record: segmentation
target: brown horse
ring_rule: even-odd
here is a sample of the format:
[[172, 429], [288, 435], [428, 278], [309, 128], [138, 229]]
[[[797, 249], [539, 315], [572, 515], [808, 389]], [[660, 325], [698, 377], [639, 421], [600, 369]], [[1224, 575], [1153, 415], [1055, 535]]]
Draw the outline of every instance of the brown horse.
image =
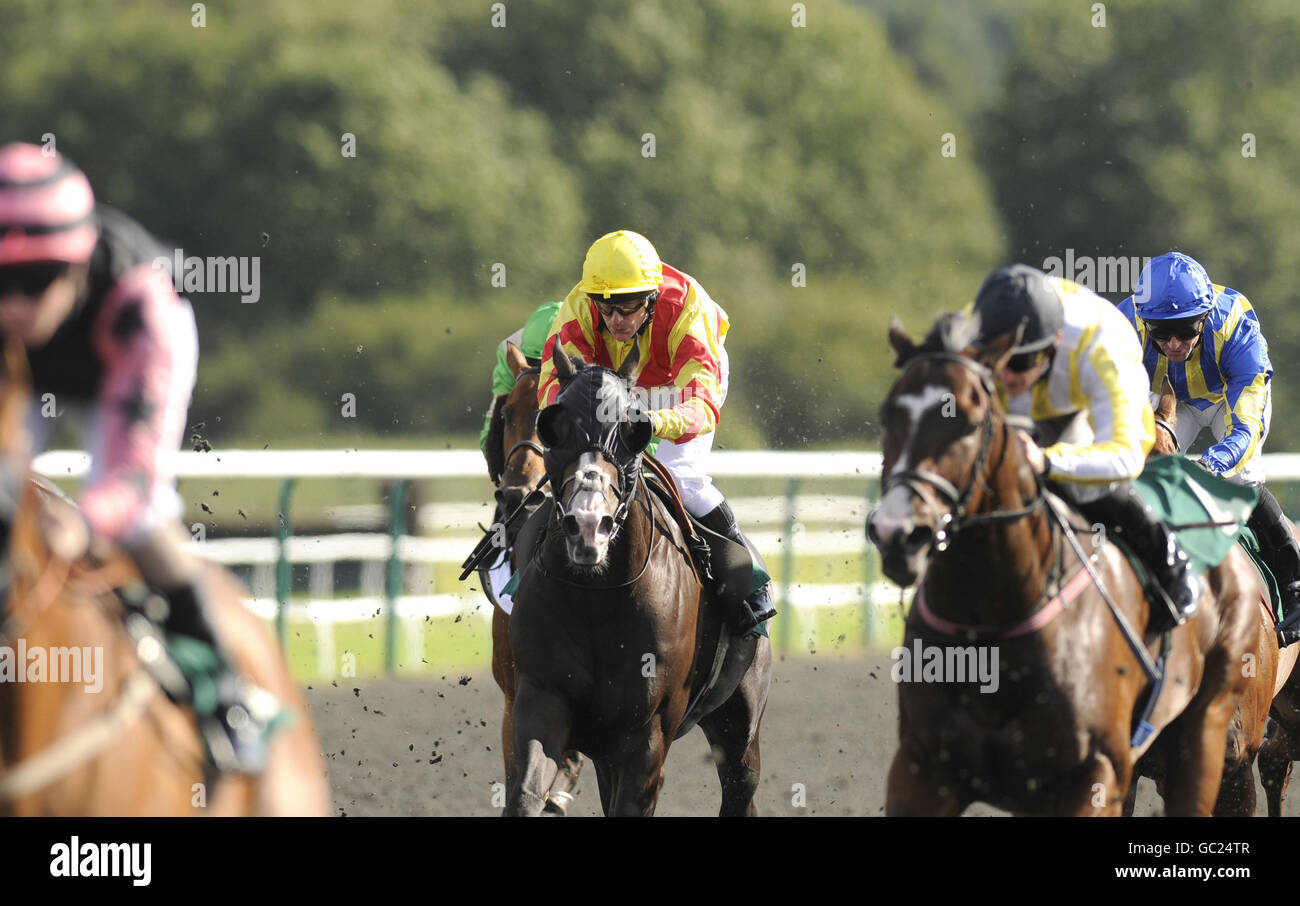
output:
[[[1239, 594], [1255, 602], [1256, 619], [1241, 670], [1250, 680], [1229, 723], [1222, 781], [1213, 814], [1217, 816], [1253, 816], [1257, 807], [1253, 767], [1261, 746], [1270, 708], [1277, 690], [1283, 684], [1295, 662], [1295, 653], [1279, 652], [1274, 625], [1267, 602], [1268, 591], [1249, 557], [1239, 545], [1234, 545], [1225, 559], [1208, 573], [1210, 587], [1221, 599], [1224, 593]], [[1176, 397], [1172, 386], [1166, 377], [1155, 415], [1157, 428], [1156, 439], [1150, 455], [1180, 454], [1177, 437]], [[1180, 756], [1164, 739], [1159, 739], [1138, 763], [1138, 775], [1152, 778], [1163, 796], [1163, 783], [1168, 760]], [[1132, 815], [1137, 783], [1131, 787], [1124, 813]]]
[[[497, 398], [487, 441], [490, 474], [501, 485], [496, 494], [498, 518], [516, 512], [545, 476], [541, 445], [536, 433], [538, 367], [529, 365], [522, 351], [514, 343], [507, 343], [506, 362], [516, 381], [510, 392]], [[509, 641], [510, 615], [492, 598], [494, 606], [492, 624], [492, 673], [505, 698], [502, 725], [502, 751], [507, 790], [511, 785], [515, 774], [514, 728], [512, 715], [515, 691], [513, 658]], [[581, 756], [576, 752], [567, 752], [562, 760], [560, 772], [550, 792], [544, 814], [563, 815], [570, 804], [581, 766]], [[505, 540], [512, 552], [518, 531], [524, 516], [506, 525]], [[485, 590], [490, 592], [490, 580], [485, 567], [479, 574]]]
[[562, 353], [554, 358], [562, 390], [558, 402], [538, 414], [539, 433], [548, 447], [547, 465], [556, 500], [544, 536], [522, 574], [509, 631], [517, 675], [513, 725], [521, 770], [508, 792], [507, 814], [536, 816], [543, 808], [565, 752], [577, 748], [594, 762], [605, 815], [653, 815], [670, 743], [697, 719], [713, 750], [722, 789], [721, 815], [756, 815], [753, 798], [760, 777], [759, 730], [770, 679], [771, 655], [766, 637], [732, 641], [746, 656], [732, 680], [705, 693], [723, 633], [722, 608], [705, 592], [682, 531], [659, 495], [651, 493], [639, 468], [651, 434], [648, 419], [631, 416], [625, 377], [591, 364], [578, 371]]
[[[325, 815], [331, 807], [325, 764], [305, 704], [274, 637], [241, 605], [242, 589], [230, 573], [209, 564], [217, 599], [214, 618], [238, 667], [289, 709], [292, 722], [270, 740], [267, 769], [259, 777], [224, 776], [210, 787], [193, 714], [171, 703], [142, 664], [153, 638], [136, 644], [124, 628], [124, 604], [117, 591], [140, 580], [129, 560], [86, 535], [83, 519], [57, 491], [31, 478], [22, 422], [28, 399], [26, 369], [21, 350], [11, 345], [5, 351], [0, 389], [0, 521], [5, 531], [4, 568], [7, 589], [0, 643], [8, 649], [42, 653], [50, 671], [39, 681], [0, 682], [0, 814], [25, 816]], [[53, 676], [56, 659], [72, 672]]]
[[[1005, 336], [980, 352], [969, 346], [978, 329], [972, 318], [943, 317], [919, 347], [893, 322], [888, 336], [902, 373], [881, 406], [885, 430], [881, 503], [869, 518], [868, 533], [881, 552], [883, 572], [902, 587], [921, 581], [906, 622], [904, 647], [896, 650], [895, 680], [899, 680], [900, 745], [889, 774], [886, 808], [889, 815], [956, 815], [977, 800], [1020, 814], [1121, 815], [1135, 765], [1153, 738], [1134, 739], [1135, 719], [1153, 685], [1146, 671], [1160, 654], [1161, 636], [1144, 637], [1150, 620], [1149, 604], [1125, 556], [1075, 516], [1070, 522], [1089, 548], [1090, 574], [1049, 509], [1061, 503], [1045, 496], [1007, 425], [991, 376], [1010, 357], [1015, 339]], [[1247, 684], [1239, 669], [1254, 627], [1254, 602], [1216, 594], [1202, 594], [1198, 615], [1171, 634], [1163, 657], [1165, 682], [1147, 720], [1156, 733], [1183, 753], [1165, 780], [1169, 814], [1210, 815], [1222, 775], [1227, 725]], [[974, 683], [962, 668], [981, 656], [995, 667], [990, 682]], [[1135, 638], [1131, 647], [1096, 582], [1098, 578]], [[900, 668], [912, 652], [926, 667]]]

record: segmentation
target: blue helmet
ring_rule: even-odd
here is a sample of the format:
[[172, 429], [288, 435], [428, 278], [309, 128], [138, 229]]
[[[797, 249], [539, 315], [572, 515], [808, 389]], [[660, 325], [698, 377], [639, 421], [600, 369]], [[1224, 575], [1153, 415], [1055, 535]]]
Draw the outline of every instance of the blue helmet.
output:
[[1197, 317], [1206, 313], [1213, 307], [1214, 293], [1209, 276], [1203, 266], [1189, 256], [1178, 252], [1170, 252], [1151, 260], [1141, 273], [1133, 296], [1137, 316], [1145, 320], [1165, 320]]

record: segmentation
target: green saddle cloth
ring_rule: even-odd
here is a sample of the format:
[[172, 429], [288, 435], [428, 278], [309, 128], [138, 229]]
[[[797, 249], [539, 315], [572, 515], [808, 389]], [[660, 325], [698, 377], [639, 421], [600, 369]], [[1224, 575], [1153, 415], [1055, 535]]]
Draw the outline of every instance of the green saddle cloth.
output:
[[[1258, 501], [1258, 491], [1252, 486], [1235, 483], [1211, 474], [1180, 454], [1151, 457], [1134, 484], [1143, 498], [1172, 530], [1198, 573], [1220, 565], [1234, 544], [1240, 543], [1260, 572], [1269, 590], [1275, 614], [1280, 604], [1279, 588], [1275, 577], [1263, 558], [1255, 535], [1245, 524]], [[1147, 572], [1129, 555], [1144, 580]], [[1228, 523], [1224, 525], [1197, 525], [1204, 523]]]
[[[1258, 492], [1254, 487], [1234, 483], [1209, 473], [1181, 455], [1166, 455], [1150, 458], [1142, 474], [1134, 481], [1137, 489], [1159, 518], [1172, 528], [1197, 572], [1205, 571], [1221, 563], [1236, 542], [1258, 500]], [[1205, 523], [1228, 523], [1223, 525], [1186, 527]]]

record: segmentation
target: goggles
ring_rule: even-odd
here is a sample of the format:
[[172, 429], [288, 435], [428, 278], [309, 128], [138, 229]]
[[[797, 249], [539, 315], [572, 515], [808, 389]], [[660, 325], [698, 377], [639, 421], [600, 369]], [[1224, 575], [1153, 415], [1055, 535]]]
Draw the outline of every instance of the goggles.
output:
[[53, 282], [66, 274], [71, 266], [64, 262], [43, 262], [0, 266], [0, 296], [15, 294], [36, 298], [42, 296]]

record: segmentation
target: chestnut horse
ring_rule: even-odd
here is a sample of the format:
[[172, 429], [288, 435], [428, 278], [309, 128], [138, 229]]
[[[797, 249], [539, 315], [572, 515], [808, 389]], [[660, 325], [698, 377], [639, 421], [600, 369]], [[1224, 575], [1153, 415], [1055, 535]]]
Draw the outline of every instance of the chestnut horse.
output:
[[[868, 522], [868, 534], [881, 552], [883, 573], [902, 587], [921, 582], [906, 621], [903, 653], [916, 652], [942, 669], [899, 676], [900, 746], [889, 772], [886, 808], [889, 815], [957, 815], [976, 800], [1020, 814], [1120, 815], [1134, 775], [1134, 765], [1157, 734], [1182, 752], [1165, 781], [1169, 814], [1209, 815], [1215, 804], [1222, 774], [1227, 726], [1248, 683], [1239, 670], [1254, 627], [1254, 600], [1203, 593], [1197, 616], [1168, 634], [1163, 687], [1146, 719], [1152, 731], [1138, 739], [1133, 729], [1154, 684], [1146, 672], [1161, 654], [1162, 635], [1147, 633], [1151, 613], [1142, 587], [1123, 554], [1075, 515], [1071, 539], [1048, 508], [1063, 504], [1045, 495], [1008, 426], [992, 377], [1011, 355], [1015, 338], [1002, 337], [980, 352], [970, 346], [979, 329], [975, 319], [949, 314], [917, 346], [894, 320], [888, 336], [902, 372], [882, 404], [884, 441], [882, 500]], [[981, 684], [942, 664], [984, 655], [997, 669], [994, 682]], [[1090, 548], [1086, 570], [1070, 541]], [[1130, 644], [1120, 628], [1120, 616], [1136, 637]]]
[[227, 639], [235, 665], [287, 707], [291, 721], [270, 739], [267, 770], [258, 776], [206, 777], [202, 746], [192, 713], [172, 703], [140, 660], [157, 641], [153, 635], [138, 643], [125, 630], [126, 610], [118, 589], [139, 585], [138, 573], [127, 558], [86, 535], [84, 520], [58, 491], [31, 478], [23, 421], [29, 398], [26, 363], [20, 348], [11, 345], [5, 350], [0, 379], [0, 520], [5, 532], [2, 574], [7, 585], [0, 644], [10, 651], [45, 652], [47, 666], [60, 659], [76, 676], [46, 674], [41, 681], [0, 682], [0, 815], [30, 816], [326, 815], [331, 806], [326, 769], [303, 697], [291, 677], [277, 641], [241, 603], [242, 589], [229, 572], [209, 563], [217, 630]]
[[[1268, 590], [1246, 552], [1238, 545], [1234, 545], [1225, 559], [1207, 573], [1211, 589], [1221, 600], [1224, 594], [1241, 594], [1255, 602], [1257, 618], [1251, 632], [1251, 643], [1240, 669], [1250, 680], [1228, 727], [1223, 777], [1213, 815], [1220, 816], [1250, 817], [1256, 813], [1256, 794], [1253, 766], [1260, 749], [1274, 695], [1287, 679], [1295, 662], [1295, 650], [1279, 653], [1273, 620], [1268, 607]], [[1155, 412], [1156, 440], [1150, 455], [1180, 454], [1177, 437], [1176, 396], [1167, 377]], [[1161, 792], [1168, 758], [1179, 758], [1179, 752], [1159, 738], [1138, 764], [1138, 775], [1152, 778]], [[1136, 790], [1135, 782], [1126, 801], [1125, 814], [1132, 814]]]
[[746, 667], [734, 689], [704, 693], [724, 626], [721, 608], [705, 590], [680, 527], [641, 473], [641, 456], [651, 437], [649, 420], [632, 414], [626, 378], [637, 356], [630, 354], [619, 375], [595, 365], [580, 367], [557, 353], [556, 371], [562, 389], [557, 403], [542, 410], [537, 420], [555, 501], [544, 535], [521, 574], [509, 632], [515, 665], [514, 730], [520, 769], [507, 794], [508, 815], [538, 815], [543, 809], [565, 752], [576, 748], [593, 761], [605, 815], [653, 815], [663, 780], [663, 766], [671, 743], [696, 717], [712, 748], [722, 788], [721, 815], [753, 815], [760, 769], [759, 730], [770, 680], [771, 656], [767, 637], [730, 641], [746, 648]]
[[[496, 494], [498, 520], [517, 511], [545, 476], [541, 445], [536, 433], [537, 397], [539, 367], [530, 365], [519, 347], [508, 341], [505, 360], [516, 381], [510, 392], [497, 398], [487, 441], [490, 473], [501, 485]], [[514, 664], [509, 641], [510, 616], [492, 596], [487, 567], [479, 570], [480, 579], [494, 606], [492, 624], [492, 673], [504, 696], [502, 727], [502, 752], [507, 789], [511, 787], [515, 772], [514, 728], [512, 715], [514, 699]], [[562, 759], [560, 772], [549, 794], [544, 814], [562, 816], [571, 802], [581, 766], [581, 755], [568, 751]], [[520, 526], [537, 506], [532, 506], [505, 527], [505, 540], [513, 556], [513, 548]]]

